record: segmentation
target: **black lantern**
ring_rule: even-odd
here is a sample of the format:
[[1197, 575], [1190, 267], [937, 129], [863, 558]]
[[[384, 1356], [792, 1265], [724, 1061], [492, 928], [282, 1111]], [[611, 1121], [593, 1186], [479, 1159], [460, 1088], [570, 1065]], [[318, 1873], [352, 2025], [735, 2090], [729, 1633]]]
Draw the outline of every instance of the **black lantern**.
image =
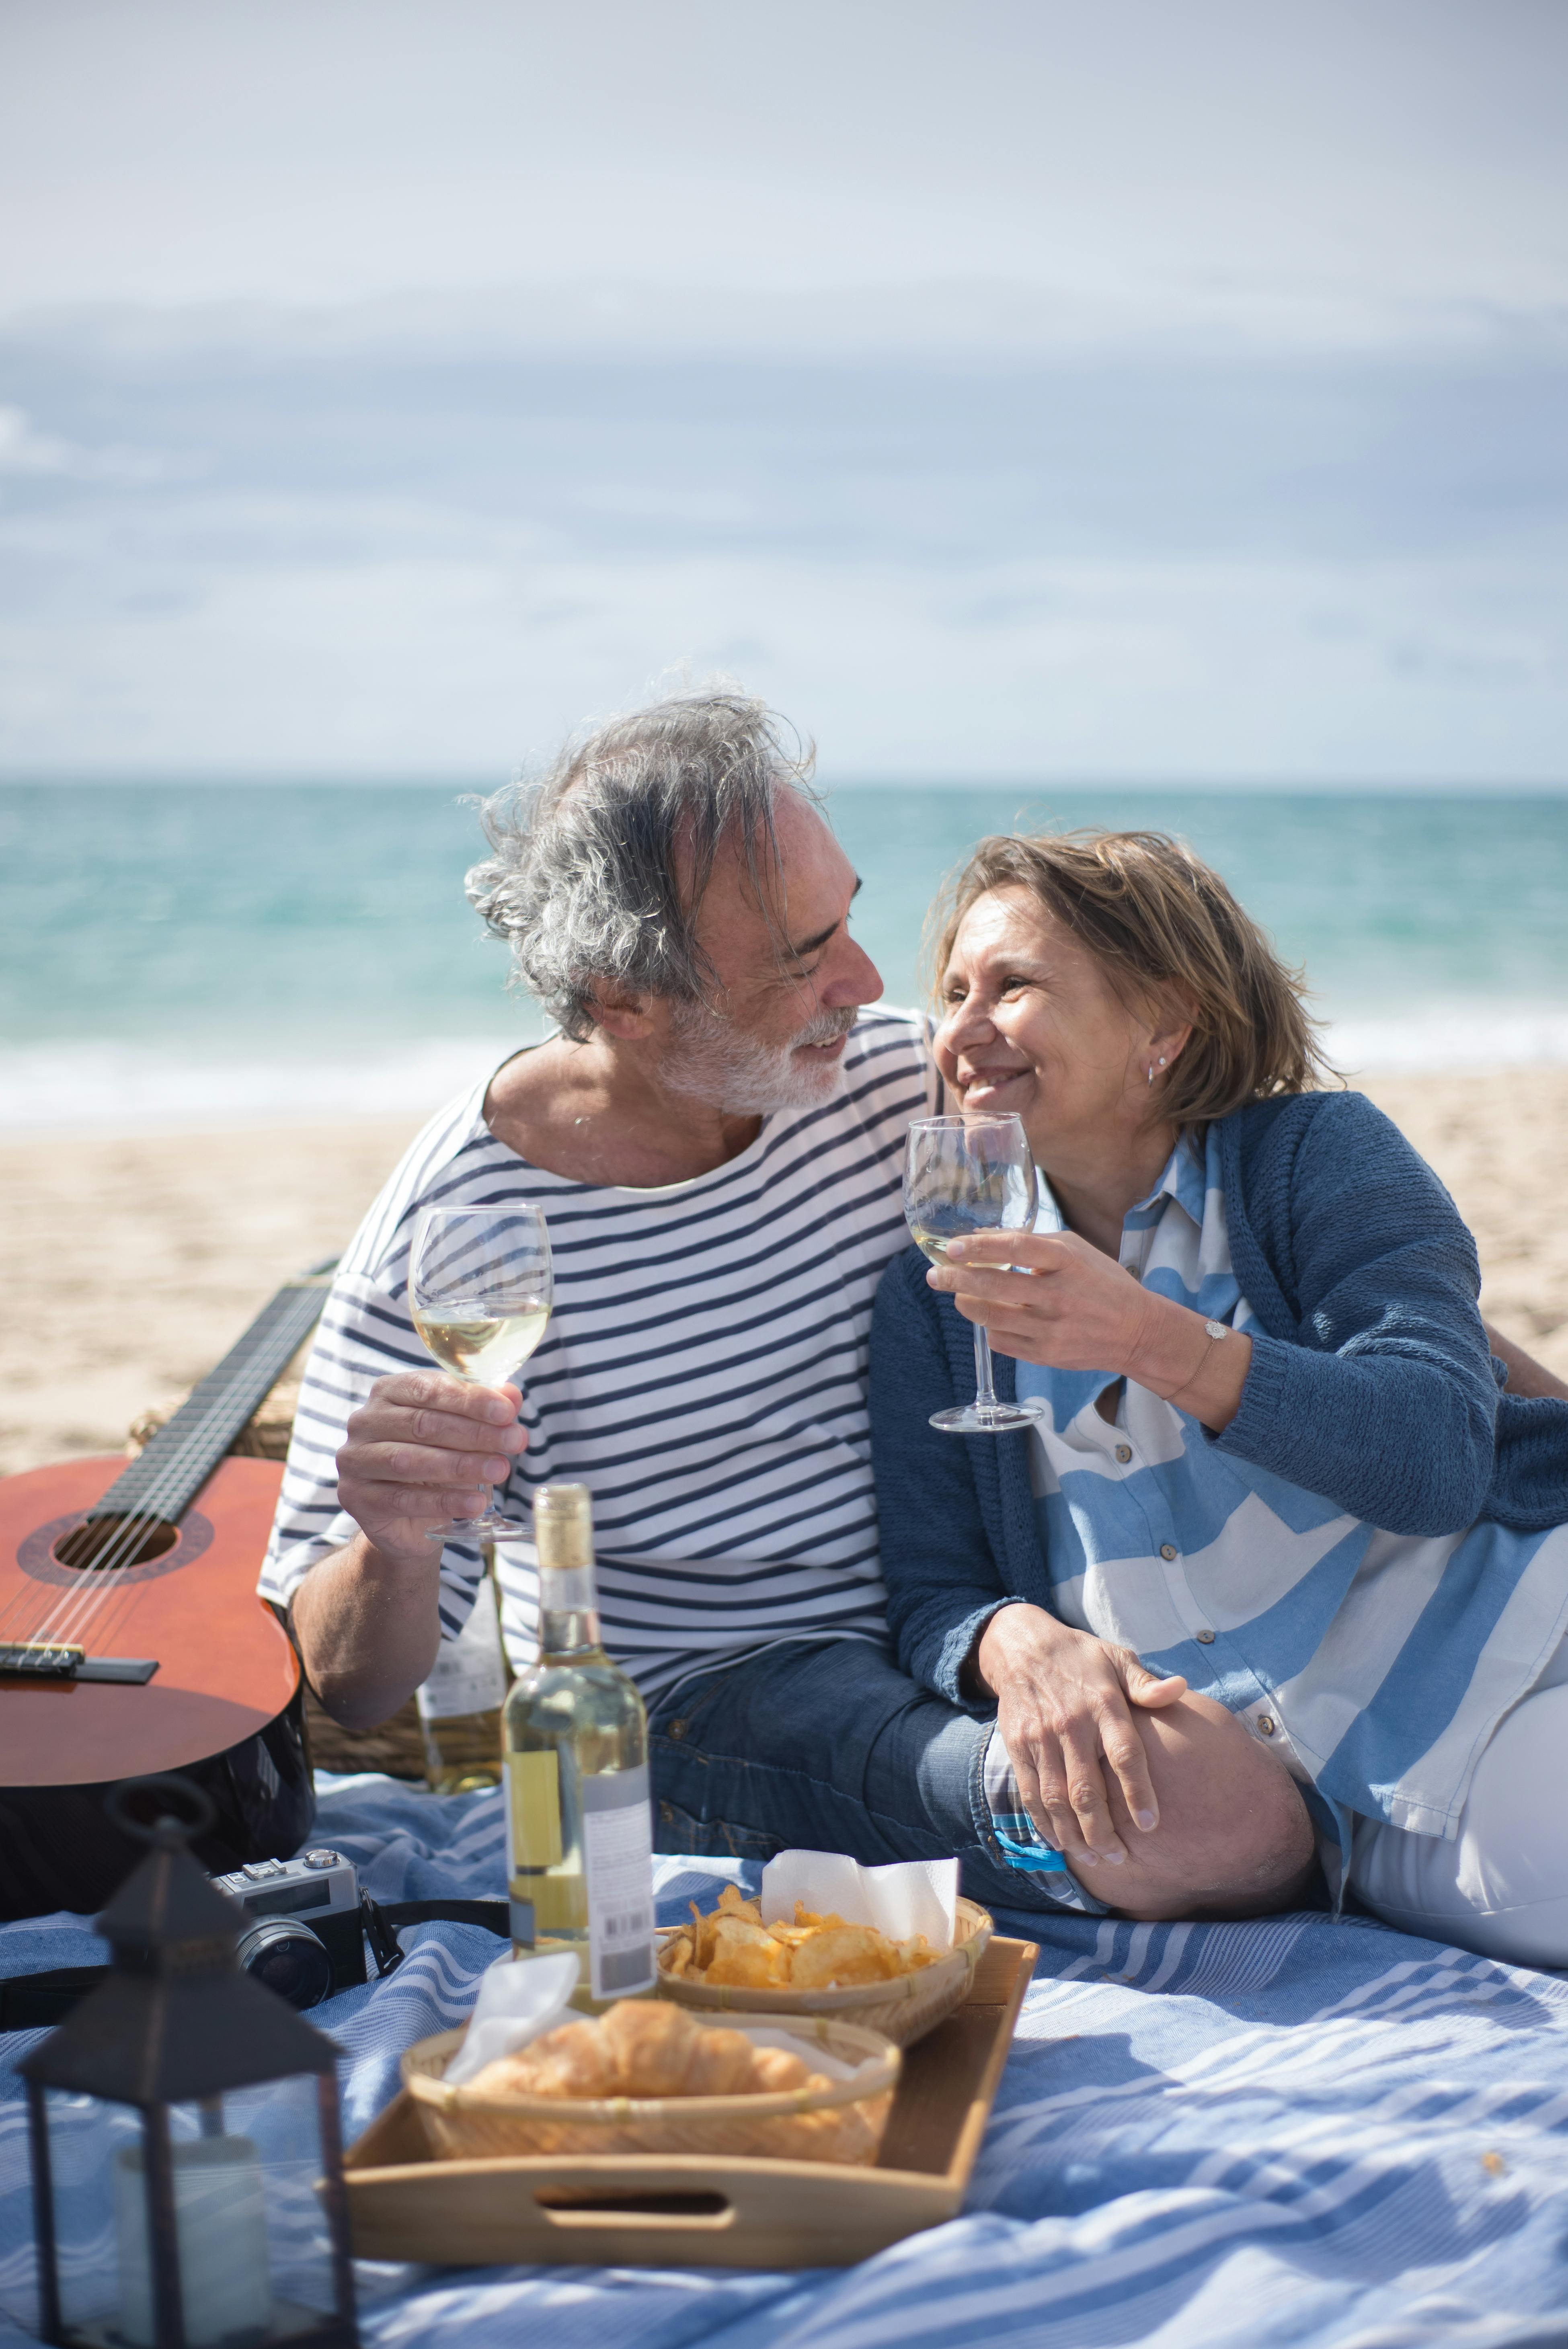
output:
[[[295, 2349], [355, 2349], [357, 2338], [333, 2044], [275, 1994], [235, 1967], [236, 1930], [246, 1921], [184, 1849], [186, 1837], [212, 1823], [207, 1798], [185, 1780], [137, 1780], [109, 1799], [118, 1822], [153, 1847], [96, 1922], [114, 1949], [114, 1970], [17, 2069], [27, 2081], [42, 2337], [71, 2349], [253, 2349], [285, 2340]], [[176, 1798], [192, 1816], [140, 1826], [126, 1802], [133, 1789], [154, 1789], [161, 1813]]]

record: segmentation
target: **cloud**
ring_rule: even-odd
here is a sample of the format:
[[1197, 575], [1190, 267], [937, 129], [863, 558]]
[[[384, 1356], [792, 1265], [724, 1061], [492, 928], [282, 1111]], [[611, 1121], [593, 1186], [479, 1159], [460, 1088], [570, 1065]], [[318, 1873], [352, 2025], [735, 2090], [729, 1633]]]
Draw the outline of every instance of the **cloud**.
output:
[[86, 481], [143, 482], [164, 478], [175, 468], [149, 452], [116, 448], [93, 449], [78, 445], [53, 434], [37, 430], [26, 412], [20, 408], [0, 405], [0, 474], [53, 476]]
[[813, 730], [834, 772], [1563, 778], [1568, 553], [1568, 283], [1560, 109], [1568, 17], [1532, 0], [1501, 0], [1484, 22], [1466, 0], [1322, 0], [1308, 20], [1239, 0], [1074, 8], [1062, 0], [799, 2], [787, 21], [706, 0], [552, 11], [501, 0], [277, 0], [266, 10], [215, 10], [197, 0], [61, 0], [16, 19], [0, 101], [0, 200], [28, 224], [0, 256], [0, 767], [12, 773], [134, 766], [179, 772], [453, 771], [493, 776], [681, 657], [741, 667]]

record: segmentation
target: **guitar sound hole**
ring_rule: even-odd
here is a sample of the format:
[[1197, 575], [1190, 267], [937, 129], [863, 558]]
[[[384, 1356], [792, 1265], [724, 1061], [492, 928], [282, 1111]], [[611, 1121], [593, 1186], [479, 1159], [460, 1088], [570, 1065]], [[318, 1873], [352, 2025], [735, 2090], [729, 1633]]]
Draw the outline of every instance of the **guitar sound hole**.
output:
[[125, 1518], [105, 1516], [78, 1525], [53, 1543], [51, 1555], [58, 1564], [79, 1570], [100, 1571], [142, 1566], [166, 1555], [180, 1539], [180, 1528], [159, 1519], [135, 1526], [128, 1536]]

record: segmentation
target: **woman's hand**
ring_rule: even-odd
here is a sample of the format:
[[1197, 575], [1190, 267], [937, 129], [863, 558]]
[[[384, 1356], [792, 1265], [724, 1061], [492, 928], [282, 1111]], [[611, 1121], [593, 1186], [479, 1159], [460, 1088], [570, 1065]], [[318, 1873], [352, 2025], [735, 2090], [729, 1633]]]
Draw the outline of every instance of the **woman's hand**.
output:
[[1243, 1332], [1210, 1339], [1203, 1317], [1145, 1288], [1121, 1266], [1075, 1234], [1012, 1233], [984, 1232], [950, 1244], [946, 1261], [927, 1274], [929, 1287], [949, 1292], [962, 1317], [986, 1326], [996, 1350], [1016, 1360], [1064, 1370], [1096, 1370], [1128, 1379], [1185, 1410], [1218, 1433], [1237, 1413], [1251, 1356], [1251, 1340]]
[[1151, 1675], [1130, 1650], [1108, 1645], [1029, 1604], [1014, 1603], [999, 1609], [986, 1624], [974, 1655], [981, 1679], [998, 1701], [998, 1725], [1029, 1816], [1073, 1867], [1124, 1863], [1127, 1850], [1112, 1822], [1105, 1768], [1108, 1764], [1137, 1828], [1152, 1833], [1159, 1820], [1145, 1749], [1130, 1707], [1161, 1708], [1186, 1694], [1186, 1679]]
[[348, 1423], [346, 1442], [337, 1455], [339, 1503], [383, 1557], [427, 1559], [433, 1554], [430, 1530], [452, 1517], [476, 1516], [490, 1504], [490, 1487], [505, 1483], [515, 1457], [526, 1448], [527, 1433], [516, 1422], [522, 1396], [516, 1387], [481, 1387], [431, 1370], [395, 1373], [377, 1380]]
[[1049, 1234], [998, 1231], [979, 1234], [950, 1243], [945, 1263], [931, 1268], [929, 1285], [953, 1294], [959, 1311], [972, 1321], [984, 1321], [994, 1346], [1016, 1359], [1068, 1370], [1097, 1369], [1122, 1375], [1143, 1342], [1151, 1310], [1164, 1301], [1146, 1293], [1137, 1280], [1110, 1257], [1074, 1233]]

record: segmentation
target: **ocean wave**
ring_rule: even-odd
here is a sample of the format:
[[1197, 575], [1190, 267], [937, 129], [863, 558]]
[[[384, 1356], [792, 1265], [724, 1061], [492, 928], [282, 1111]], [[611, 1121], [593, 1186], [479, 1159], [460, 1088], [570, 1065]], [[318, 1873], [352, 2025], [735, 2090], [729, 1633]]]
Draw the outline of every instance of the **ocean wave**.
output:
[[[322, 1052], [279, 1043], [270, 1051], [219, 1055], [182, 1047], [76, 1038], [0, 1052], [0, 1133], [14, 1139], [53, 1133], [175, 1130], [294, 1121], [421, 1117], [476, 1081], [528, 1039], [514, 1032], [422, 1038], [406, 1044]], [[1568, 1065], [1568, 1004], [1470, 998], [1395, 1010], [1334, 1006], [1324, 1017], [1324, 1043], [1334, 1065], [1348, 1075], [1485, 1071], [1529, 1065]]]
[[1568, 1004], [1510, 999], [1467, 998], [1433, 1000], [1418, 1006], [1384, 1009], [1347, 1007], [1332, 1010], [1325, 1020], [1324, 1042], [1330, 1058], [1346, 1075], [1414, 1073], [1428, 1071], [1480, 1072], [1529, 1065], [1568, 1065]]
[[526, 1039], [504, 1034], [424, 1038], [405, 1046], [318, 1053], [280, 1048], [265, 1053], [223, 1055], [103, 1040], [67, 1040], [0, 1052], [0, 1133], [13, 1136], [82, 1131], [119, 1132], [222, 1126], [296, 1119], [330, 1121], [422, 1116], [483, 1077]]

